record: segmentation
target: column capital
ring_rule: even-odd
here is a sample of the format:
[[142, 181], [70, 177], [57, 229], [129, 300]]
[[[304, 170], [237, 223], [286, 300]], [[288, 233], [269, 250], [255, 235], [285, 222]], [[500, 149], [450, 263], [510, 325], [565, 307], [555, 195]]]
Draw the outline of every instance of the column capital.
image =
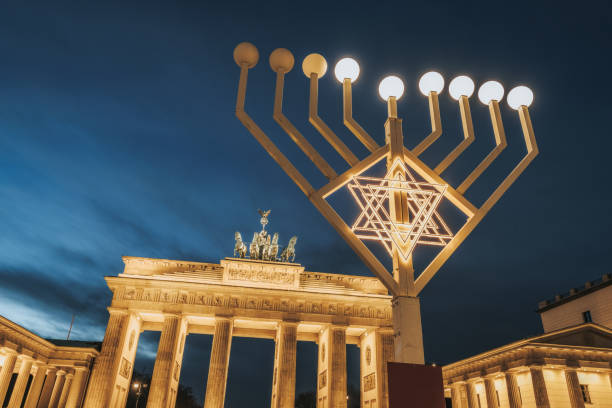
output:
[[22, 361], [27, 361], [31, 360], [34, 361], [34, 358], [31, 356], [27, 354], [20, 354], [19, 357]]
[[8, 346], [4, 346], [1, 350], [3, 351], [5, 355], [17, 355], [19, 354], [16, 348], [17, 347], [13, 348]]
[[234, 318], [234, 316], [232, 315], [223, 315], [219, 314], [214, 316], [216, 322], [217, 321], [228, 321], [233, 322]]
[[56, 376], [63, 376], [67, 374], [67, 371], [63, 370], [65, 369], [60, 369], [56, 372]]
[[75, 366], [73, 367], [75, 374], [78, 372], [84, 372], [89, 371], [89, 368], [84, 366]]
[[50, 365], [48, 365], [47, 368], [47, 373], [52, 372], [57, 372], [58, 370], [58, 368], [54, 366]]
[[114, 315], [127, 315], [130, 313], [128, 309], [119, 308], [110, 306], [106, 308], [108, 309], [109, 314]]

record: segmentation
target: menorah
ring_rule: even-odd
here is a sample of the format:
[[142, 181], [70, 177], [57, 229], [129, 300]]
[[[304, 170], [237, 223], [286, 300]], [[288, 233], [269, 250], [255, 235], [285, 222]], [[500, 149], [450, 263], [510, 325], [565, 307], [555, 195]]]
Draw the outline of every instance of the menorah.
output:
[[[538, 151], [528, 109], [533, 100], [533, 93], [527, 87], [518, 86], [507, 94], [508, 105], [518, 112], [527, 153], [495, 189], [479, 208], [465, 197], [465, 193], [496, 159], [507, 145], [499, 104], [504, 95], [504, 87], [497, 81], [487, 81], [479, 88], [478, 97], [488, 107], [495, 138], [495, 146], [457, 187], [453, 187], [440, 176], [466, 149], [475, 139], [469, 100], [475, 89], [474, 82], [467, 76], [457, 76], [449, 84], [449, 95], [458, 102], [464, 139], [432, 169], [419, 158], [443, 134], [438, 97], [444, 87], [444, 79], [438, 72], [430, 72], [422, 76], [418, 88], [428, 99], [432, 132], [412, 149], [404, 147], [401, 119], [397, 115], [397, 100], [403, 95], [404, 85], [400, 78], [391, 76], [381, 80], [378, 93], [388, 104], [388, 117], [385, 124], [385, 143], [380, 146], [352, 116], [352, 84], [359, 76], [359, 64], [350, 58], [341, 59], [333, 70], [343, 89], [343, 121], [348, 130], [370, 151], [367, 157], [360, 160], [318, 115], [318, 81], [327, 72], [327, 61], [320, 54], [310, 54], [302, 61], [303, 72], [310, 81], [309, 122], [349, 165], [349, 169], [338, 174], [283, 113], [284, 76], [294, 67], [294, 57], [288, 49], [278, 48], [270, 54], [270, 65], [276, 76], [273, 117], [280, 126], [329, 181], [321, 187], [314, 188], [244, 110], [248, 71], [258, 63], [259, 55], [256, 46], [245, 42], [235, 47], [234, 58], [241, 70], [236, 107], [237, 117], [383, 284], [392, 296], [396, 362], [424, 364], [419, 294], [455, 251], [537, 155]], [[346, 186], [362, 211], [352, 226], [347, 225], [327, 201], [331, 194]], [[453, 234], [437, 210], [443, 197], [465, 215], [465, 223]], [[415, 279], [412, 254], [417, 245], [434, 245], [442, 248]], [[393, 258], [392, 271], [388, 270], [363, 242], [379, 241]], [[363, 174], [385, 158], [388, 170], [382, 178], [367, 176]]]

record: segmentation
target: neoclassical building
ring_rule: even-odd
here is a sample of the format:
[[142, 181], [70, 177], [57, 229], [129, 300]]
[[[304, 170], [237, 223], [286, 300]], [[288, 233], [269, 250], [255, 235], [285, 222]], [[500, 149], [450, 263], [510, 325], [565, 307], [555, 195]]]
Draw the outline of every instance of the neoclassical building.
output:
[[46, 340], [0, 315], [0, 406], [12, 408], [74, 408], [81, 407], [92, 364], [99, 353], [100, 343], [76, 341]]
[[391, 298], [384, 287], [376, 278], [311, 272], [294, 263], [235, 258], [227, 258], [216, 264], [129, 257], [124, 257], [125, 268], [122, 274], [105, 278], [113, 294], [108, 324], [100, 354], [95, 361], [84, 404], [86, 408], [123, 408], [128, 394], [139, 336], [143, 330], [161, 331], [161, 335], [151, 381], [147, 408], [174, 408], [183, 359], [185, 339], [191, 332], [214, 335], [209, 368], [204, 407], [209, 408], [223, 408], [232, 338], [236, 336], [273, 339], [276, 343], [271, 394], [272, 407], [293, 407], [295, 396], [297, 341], [309, 341], [318, 343], [317, 407], [346, 407], [347, 387], [346, 344], [357, 344], [361, 351], [361, 398], [363, 407], [372, 408], [387, 407], [386, 361], [393, 357], [393, 336], [391, 314]]
[[572, 289], [568, 294], [558, 295], [553, 300], [540, 302], [539, 310], [545, 334], [512, 343], [445, 366], [443, 372], [446, 396], [451, 398], [453, 408], [531, 407], [544, 408], [612, 408], [612, 326], [612, 278], [605, 274], [599, 281], [585, 283], [584, 287]]

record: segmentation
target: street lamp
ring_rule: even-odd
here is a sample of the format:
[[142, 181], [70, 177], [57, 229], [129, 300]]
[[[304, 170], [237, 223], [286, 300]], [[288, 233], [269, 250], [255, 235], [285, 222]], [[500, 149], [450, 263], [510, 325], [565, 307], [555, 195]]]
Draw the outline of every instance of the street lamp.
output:
[[147, 388], [149, 386], [146, 383], [134, 382], [132, 386], [135, 391], [136, 391], [136, 395], [135, 408], [138, 408], [139, 400], [143, 392], [143, 388]]

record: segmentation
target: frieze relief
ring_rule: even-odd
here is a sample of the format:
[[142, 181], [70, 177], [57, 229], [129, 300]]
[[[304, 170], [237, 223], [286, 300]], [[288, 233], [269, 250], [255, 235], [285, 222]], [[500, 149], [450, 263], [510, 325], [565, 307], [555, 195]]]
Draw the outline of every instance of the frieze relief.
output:
[[300, 275], [304, 268], [300, 266], [282, 264], [258, 262], [252, 262], [241, 260], [224, 259], [220, 262], [224, 269], [223, 281], [229, 283], [240, 283], [265, 288], [267, 287], [298, 288], [300, 281]]
[[[313, 301], [307, 298], [273, 298], [262, 296], [239, 296], [227, 294], [178, 290], [127, 287], [121, 291], [117, 290], [115, 294], [116, 300], [185, 305], [197, 305], [215, 307], [298, 313], [305, 313], [346, 317], [375, 318], [373, 319], [391, 320], [391, 306], [379, 307], [369, 304], [361, 304]], [[121, 297], [117, 298], [118, 293], [122, 293]]]

